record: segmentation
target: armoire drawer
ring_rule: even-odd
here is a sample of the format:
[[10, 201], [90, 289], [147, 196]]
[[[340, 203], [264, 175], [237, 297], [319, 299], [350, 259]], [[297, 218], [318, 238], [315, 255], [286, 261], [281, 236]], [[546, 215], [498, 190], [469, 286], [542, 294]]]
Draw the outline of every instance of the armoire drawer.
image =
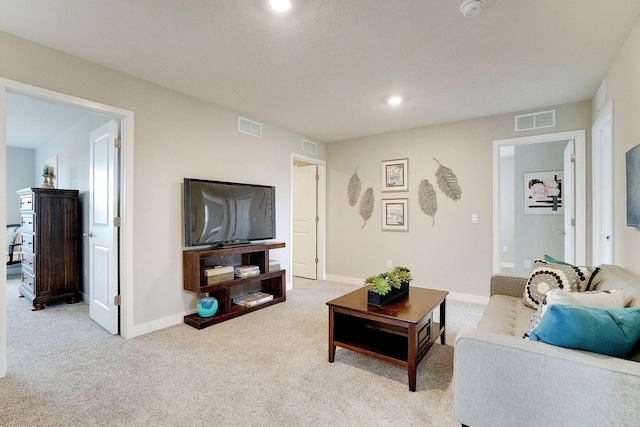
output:
[[32, 215], [22, 215], [21, 226], [23, 230], [24, 231], [29, 232], [33, 232], [34, 228], [34, 216]]
[[35, 243], [35, 236], [31, 234], [27, 234], [23, 233], [22, 236], [22, 250], [23, 252], [27, 252], [32, 254], [34, 253]]
[[22, 286], [29, 289], [32, 294], [34, 293], [34, 288], [35, 276], [30, 274], [27, 272], [23, 270], [22, 273]]
[[35, 274], [35, 255], [24, 251], [22, 254], [22, 269], [32, 274]]
[[32, 211], [33, 209], [33, 194], [28, 194], [20, 197], [20, 211]]

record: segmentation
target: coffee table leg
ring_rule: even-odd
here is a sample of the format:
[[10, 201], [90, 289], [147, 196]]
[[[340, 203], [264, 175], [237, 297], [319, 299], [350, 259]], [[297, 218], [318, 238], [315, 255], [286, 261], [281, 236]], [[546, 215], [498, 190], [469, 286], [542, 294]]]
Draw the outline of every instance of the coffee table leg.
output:
[[445, 298], [440, 305], [440, 328], [442, 332], [441, 333], [440, 337], [441, 345], [445, 345], [446, 339], [445, 329], [446, 309], [446, 296]]
[[330, 363], [334, 362], [336, 347], [334, 344], [334, 308], [329, 306], [329, 319], [328, 321], [329, 325], [328, 330], [329, 328], [328, 359]]
[[407, 366], [408, 374], [409, 390], [415, 393], [416, 389], [416, 378], [417, 374], [416, 369], [416, 360], [418, 351], [418, 341], [417, 330], [415, 324], [411, 324], [408, 329], [408, 351]]

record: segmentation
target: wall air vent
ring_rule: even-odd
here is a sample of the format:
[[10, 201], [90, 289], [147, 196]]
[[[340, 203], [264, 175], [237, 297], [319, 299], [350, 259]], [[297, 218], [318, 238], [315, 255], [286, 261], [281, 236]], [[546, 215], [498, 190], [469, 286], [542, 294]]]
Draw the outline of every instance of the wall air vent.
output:
[[539, 112], [515, 116], [515, 131], [524, 131], [544, 128], [555, 127], [556, 125], [556, 110], [548, 110]]
[[302, 139], [302, 151], [313, 154], [317, 154], [317, 143], [308, 140]]
[[261, 138], [262, 136], [262, 124], [242, 117], [238, 117], [238, 132], [242, 133]]

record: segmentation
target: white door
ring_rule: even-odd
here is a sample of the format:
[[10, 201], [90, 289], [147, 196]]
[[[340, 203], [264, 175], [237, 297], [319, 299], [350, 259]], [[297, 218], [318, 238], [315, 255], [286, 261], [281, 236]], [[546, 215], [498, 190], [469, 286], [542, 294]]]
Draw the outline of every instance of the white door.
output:
[[564, 261], [571, 264], [575, 263], [575, 144], [574, 140], [570, 140], [567, 145], [564, 151], [564, 180], [562, 200], [564, 207]]
[[613, 179], [612, 142], [613, 144], [612, 117], [613, 113], [611, 103], [605, 106], [602, 113], [592, 128], [593, 141], [592, 160], [593, 179], [592, 183], [593, 229], [593, 265], [608, 264], [614, 264], [613, 243]]
[[293, 275], [316, 280], [317, 275], [317, 192], [317, 165], [295, 166], [293, 176]]
[[118, 215], [117, 196], [118, 186], [119, 150], [115, 147], [118, 134], [118, 123], [113, 120], [90, 133], [90, 180], [89, 203], [89, 230], [84, 233], [86, 239], [85, 243], [89, 246], [89, 283], [90, 317], [112, 334], [118, 334], [119, 318], [118, 308], [114, 299], [118, 294], [117, 233], [117, 229], [114, 225], [114, 220]]

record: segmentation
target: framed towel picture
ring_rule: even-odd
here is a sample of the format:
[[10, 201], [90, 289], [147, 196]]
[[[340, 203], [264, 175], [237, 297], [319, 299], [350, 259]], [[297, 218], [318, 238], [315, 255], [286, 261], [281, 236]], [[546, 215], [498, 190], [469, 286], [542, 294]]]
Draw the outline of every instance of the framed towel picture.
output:
[[408, 231], [408, 199], [404, 198], [402, 199], [381, 199], [382, 213], [382, 231]]
[[404, 159], [386, 160], [381, 162], [382, 192], [402, 191], [408, 191], [408, 159]]
[[626, 191], [627, 213], [627, 226], [640, 228], [640, 144], [626, 152]]
[[553, 171], [551, 172], [546, 172], [528, 173], [524, 174], [525, 213], [526, 214], [564, 214], [562, 199], [563, 195], [563, 171]]

